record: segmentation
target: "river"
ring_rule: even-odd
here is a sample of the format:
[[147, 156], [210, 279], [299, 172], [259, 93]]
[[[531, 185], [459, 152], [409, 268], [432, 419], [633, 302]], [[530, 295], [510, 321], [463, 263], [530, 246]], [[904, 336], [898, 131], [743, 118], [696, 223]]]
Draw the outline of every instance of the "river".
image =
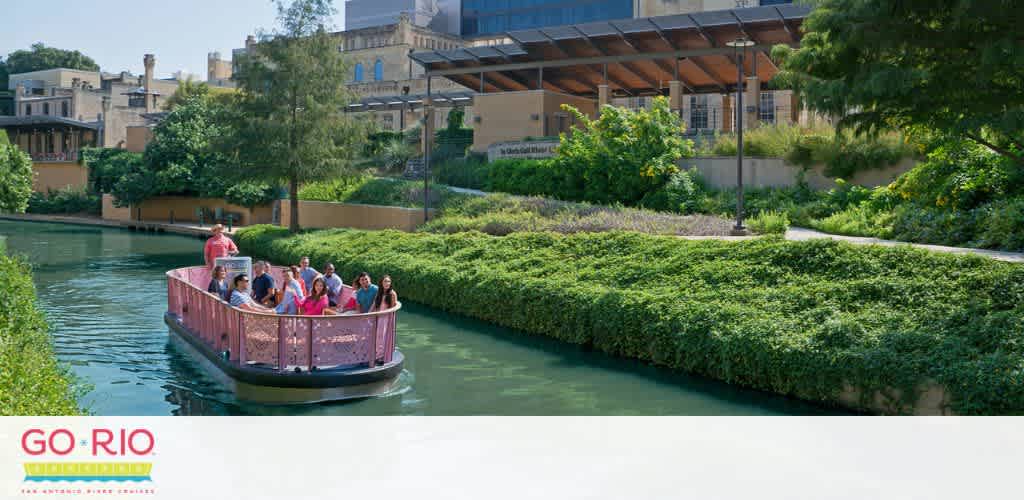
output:
[[[406, 301], [397, 318], [397, 345], [407, 358], [399, 389], [389, 396], [357, 401], [313, 405], [267, 406], [239, 401], [211, 379], [187, 354], [172, 343], [162, 317], [166, 307], [166, 270], [201, 262], [202, 241], [195, 238], [86, 226], [0, 220], [0, 235], [6, 235], [9, 252], [26, 255], [33, 264], [38, 295], [52, 327], [57, 356], [92, 388], [80, 402], [90, 412], [99, 415], [732, 415], [817, 414], [833, 412], [803, 402], [659, 369], [452, 315]], [[395, 276], [397, 290], [401, 293], [401, 276]]]

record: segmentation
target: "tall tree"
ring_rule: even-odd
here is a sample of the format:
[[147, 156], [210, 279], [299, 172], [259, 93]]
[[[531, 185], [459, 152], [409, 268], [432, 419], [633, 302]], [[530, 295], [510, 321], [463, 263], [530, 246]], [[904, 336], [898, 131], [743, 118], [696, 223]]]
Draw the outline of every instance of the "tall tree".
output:
[[263, 34], [253, 53], [242, 57], [236, 78], [241, 90], [226, 116], [230, 131], [218, 148], [228, 153], [239, 167], [227, 172], [243, 179], [287, 184], [291, 203], [289, 229], [298, 231], [298, 189], [300, 184], [353, 173], [352, 162], [366, 127], [342, 111], [355, 97], [345, 84], [350, 78], [349, 66], [338, 48], [338, 42], [324, 28], [335, 11], [331, 0], [295, 0], [287, 4], [277, 1], [279, 29], [271, 34]]
[[30, 156], [22, 151], [15, 145], [9, 143], [5, 131], [0, 130], [0, 179], [4, 179], [0, 184], [0, 212], [24, 212], [27, 207], [32, 190], [32, 185], [34, 173], [32, 169], [32, 162]]
[[93, 59], [76, 50], [65, 50], [47, 46], [39, 42], [32, 45], [30, 50], [17, 50], [9, 54], [6, 61], [7, 70], [8, 74], [14, 74], [56, 68], [62, 68], [93, 71], [98, 71], [99, 67]]
[[882, 128], [925, 128], [978, 142], [1024, 166], [1024, 37], [1021, 33], [1020, 0], [813, 0], [815, 8], [803, 25], [805, 33], [799, 49], [791, 51], [781, 47], [772, 52], [785, 61], [777, 83], [799, 90], [809, 108], [841, 117], [840, 127], [851, 126], [859, 132], [872, 132]]

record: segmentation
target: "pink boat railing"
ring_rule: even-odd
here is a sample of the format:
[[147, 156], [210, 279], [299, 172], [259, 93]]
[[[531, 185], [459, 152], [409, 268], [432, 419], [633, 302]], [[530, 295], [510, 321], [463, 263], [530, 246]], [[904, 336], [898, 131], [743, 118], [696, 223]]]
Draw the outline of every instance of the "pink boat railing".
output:
[[[312, 316], [282, 315], [249, 311], [237, 308], [206, 291], [210, 278], [210, 271], [205, 266], [196, 266], [168, 271], [168, 311], [176, 316], [188, 333], [218, 353], [229, 352], [229, 360], [242, 366], [266, 368], [283, 372], [295, 370], [365, 368], [390, 363], [395, 349], [395, 317], [402, 304], [388, 310], [364, 314]], [[277, 284], [284, 283], [283, 268], [274, 268], [272, 274]], [[350, 286], [344, 286], [341, 303], [345, 303], [355, 292]]]

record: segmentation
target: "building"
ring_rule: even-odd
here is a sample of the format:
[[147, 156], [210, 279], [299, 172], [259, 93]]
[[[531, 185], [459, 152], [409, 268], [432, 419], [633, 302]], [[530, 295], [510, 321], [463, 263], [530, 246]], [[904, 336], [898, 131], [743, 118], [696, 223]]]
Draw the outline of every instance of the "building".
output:
[[207, 74], [206, 83], [213, 86], [228, 87], [235, 85], [231, 80], [233, 73], [232, 61], [222, 59], [221, 52], [209, 52], [207, 60]]
[[10, 75], [10, 87], [14, 92], [14, 116], [0, 116], [0, 126], [7, 134], [10, 140], [31, 156], [37, 175], [35, 189], [42, 191], [70, 186], [83, 187], [88, 178], [86, 169], [79, 164], [79, 153], [82, 147], [127, 147], [129, 128], [149, 124], [147, 116], [161, 109], [165, 101], [178, 87], [178, 81], [155, 79], [153, 75], [156, 59], [151, 53], [144, 56], [145, 76], [134, 76], [127, 72], [113, 74], [60, 68]]
[[[382, 131], [399, 131], [408, 129], [423, 121], [422, 97], [427, 91], [427, 84], [422, 67], [408, 57], [413, 53], [432, 50], [452, 50], [465, 46], [465, 41], [458, 36], [417, 25], [409, 15], [400, 12], [397, 23], [342, 31], [334, 33], [340, 51], [346, 54], [351, 65], [348, 86], [360, 99], [346, 111], [364, 113], [373, 118]], [[435, 79], [431, 90], [436, 94], [451, 95], [448, 104], [467, 108], [466, 125], [470, 123], [472, 114], [470, 93], [454, 82]], [[253, 49], [257, 43], [253, 35], [246, 38], [246, 48], [233, 50], [234, 62], [243, 54]], [[444, 115], [437, 115], [436, 127], [446, 124]]]
[[348, 0], [345, 5], [345, 30], [349, 31], [386, 26], [397, 24], [402, 16], [406, 16], [412, 25], [455, 36], [460, 36], [460, 0]]
[[[567, 103], [594, 117], [603, 105], [644, 106], [655, 96], [667, 96], [672, 110], [680, 115], [690, 132], [732, 131], [741, 113], [747, 127], [765, 123], [794, 122], [800, 119], [793, 92], [769, 90], [766, 83], [779, 71], [768, 54], [774, 44], [799, 45], [799, 28], [810, 9], [804, 6], [768, 5], [756, 7], [698, 12], [511, 31], [504, 35], [514, 43], [412, 53], [409, 57], [425, 68], [427, 80], [450, 80], [476, 92], [473, 101], [474, 150], [481, 153], [497, 142], [519, 141], [530, 136], [551, 136], [570, 131], [573, 119], [559, 108]], [[741, 60], [745, 79], [742, 89], [745, 102], [742, 110], [736, 106], [740, 55], [726, 43], [743, 37], [754, 42]]]
[[634, 14], [634, 0], [463, 0], [461, 20], [461, 35], [467, 38], [487, 37], [504, 34], [505, 32], [532, 28], [579, 24], [597, 21], [633, 18]]

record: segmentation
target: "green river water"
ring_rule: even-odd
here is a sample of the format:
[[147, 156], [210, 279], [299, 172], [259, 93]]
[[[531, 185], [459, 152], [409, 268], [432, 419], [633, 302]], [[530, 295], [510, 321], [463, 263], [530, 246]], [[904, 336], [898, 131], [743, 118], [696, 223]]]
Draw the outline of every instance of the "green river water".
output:
[[[8, 252], [24, 254], [32, 261], [38, 294], [52, 326], [57, 356], [92, 388], [80, 403], [96, 415], [541, 415], [732, 415], [817, 414], [831, 411], [797, 401], [618, 359], [405, 302], [397, 323], [397, 345], [407, 359], [399, 390], [385, 397], [329, 404], [282, 406], [263, 406], [240, 401], [212, 380], [189, 355], [171, 343], [162, 315], [166, 309], [166, 270], [201, 263], [202, 241], [195, 238], [85, 226], [0, 220], [0, 235], [7, 237]], [[401, 294], [401, 276], [395, 276], [397, 289]]]

